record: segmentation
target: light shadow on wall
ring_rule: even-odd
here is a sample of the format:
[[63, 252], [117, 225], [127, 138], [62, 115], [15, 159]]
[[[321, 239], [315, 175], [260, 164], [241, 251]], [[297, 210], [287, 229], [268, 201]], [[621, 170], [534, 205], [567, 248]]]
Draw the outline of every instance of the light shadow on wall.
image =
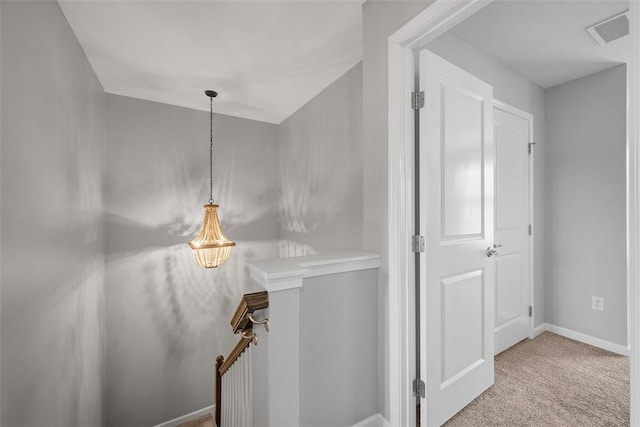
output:
[[141, 224], [110, 214], [107, 218], [109, 281], [112, 286], [119, 286], [114, 279], [121, 274], [126, 287], [121, 289], [122, 301], [112, 307], [131, 304], [132, 291], [141, 292], [145, 300], [144, 304], [136, 307], [135, 312], [145, 311], [153, 319], [152, 325], [167, 348], [173, 351], [178, 347], [183, 354], [193, 348], [196, 342], [210, 332], [212, 327], [218, 327], [221, 319], [226, 323], [244, 291], [250, 287], [244, 267], [250, 260], [273, 257], [276, 251], [274, 240], [267, 238], [263, 241], [238, 239], [256, 235], [253, 224], [229, 228], [229, 234], [238, 242], [230, 258], [224, 265], [216, 269], [204, 269], [196, 266], [185, 236], [177, 234], [172, 230], [190, 228], [175, 221], [164, 226], [146, 227]]
[[[172, 246], [143, 249], [124, 255], [110, 256], [108, 274], [110, 286], [106, 294], [109, 306], [108, 329], [119, 333], [111, 333], [108, 350], [108, 369], [118, 373], [115, 377], [108, 376], [109, 405], [124, 411], [123, 415], [113, 414], [114, 419], [123, 419], [130, 416], [131, 399], [143, 407], [146, 419], [156, 415], [159, 421], [181, 414], [186, 410], [175, 399], [176, 394], [186, 402], [191, 402], [194, 410], [211, 404], [214, 356], [221, 353], [226, 354], [232, 349], [236, 339], [229, 326], [229, 320], [241, 296], [249, 287], [246, 281], [245, 264], [255, 257], [271, 258], [276, 256], [273, 242], [239, 241], [228, 261], [220, 268], [213, 270], [203, 269], [195, 265], [190, 248], [183, 242]], [[158, 411], [158, 404], [165, 405]], [[144, 400], [138, 397], [146, 393]], [[160, 390], [172, 390], [167, 393]]]
[[[198, 229], [200, 218], [196, 227], [184, 220], [177, 218], [164, 225], [149, 226], [111, 214], [107, 214], [107, 290], [109, 345], [107, 350], [108, 370], [107, 385], [111, 419], [145, 423], [154, 417], [159, 422], [211, 404], [213, 369], [216, 354], [227, 354], [235, 344], [236, 338], [232, 333], [228, 322], [243, 293], [255, 290], [248, 280], [245, 266], [250, 260], [277, 257], [277, 242], [268, 234], [260, 241], [264, 220], [259, 220], [241, 225], [223, 226], [228, 235], [237, 242], [228, 261], [218, 269], [204, 269], [196, 265], [187, 242], [194, 236], [185, 236], [187, 230]], [[131, 419], [133, 402], [141, 415], [139, 420]]]
[[3, 361], [13, 368], [3, 371], [3, 381], [13, 385], [10, 393], [4, 393], [3, 398], [8, 407], [19, 408], [30, 422], [36, 425], [93, 425], [95, 421], [102, 419], [105, 332], [104, 315], [104, 259], [100, 256], [84, 263], [65, 283], [60, 283], [51, 294], [43, 295], [28, 309], [14, 316], [8, 325], [3, 324], [3, 339], [12, 344], [3, 348]]
[[209, 200], [209, 142], [208, 113], [156, 103], [108, 95], [107, 196], [106, 230], [107, 250], [107, 332], [109, 344], [107, 350], [107, 425], [153, 425], [211, 405], [213, 398], [213, 368], [216, 356], [230, 352], [236, 340], [230, 329], [229, 320], [242, 294], [253, 290], [247, 279], [246, 263], [251, 260], [276, 257], [278, 228], [277, 133], [274, 125], [219, 115], [214, 116], [214, 138], [213, 197], [220, 206], [219, 213], [222, 229], [237, 244], [227, 262], [219, 268], [207, 270], [196, 266], [188, 243], [200, 229], [204, 211], [202, 205]]
[[278, 130], [280, 147], [279, 154], [279, 164], [281, 195], [279, 206], [280, 222], [281, 256], [292, 256], [307, 255], [317, 252], [360, 248], [362, 244], [362, 139], [361, 132], [362, 68], [358, 64], [281, 124]]

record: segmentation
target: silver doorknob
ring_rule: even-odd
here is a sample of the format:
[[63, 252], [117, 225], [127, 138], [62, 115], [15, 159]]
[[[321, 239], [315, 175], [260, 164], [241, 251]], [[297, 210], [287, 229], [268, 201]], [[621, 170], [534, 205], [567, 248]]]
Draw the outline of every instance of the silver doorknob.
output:
[[498, 248], [502, 247], [502, 245], [500, 244], [493, 244], [493, 247], [488, 247], [486, 250], [486, 256], [489, 257], [493, 256], [498, 255], [497, 247]]

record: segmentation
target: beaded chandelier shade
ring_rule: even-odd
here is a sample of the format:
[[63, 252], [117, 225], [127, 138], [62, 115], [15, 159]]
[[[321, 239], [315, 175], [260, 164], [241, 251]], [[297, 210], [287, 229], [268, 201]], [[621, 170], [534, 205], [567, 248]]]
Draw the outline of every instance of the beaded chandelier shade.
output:
[[196, 264], [205, 268], [216, 268], [225, 262], [228, 258], [235, 243], [228, 239], [222, 230], [218, 218], [217, 211], [218, 205], [214, 204], [213, 193], [213, 98], [217, 96], [216, 92], [208, 90], [204, 92], [210, 99], [210, 194], [209, 203], [204, 206], [205, 212], [202, 226], [197, 236], [188, 244], [193, 252]]

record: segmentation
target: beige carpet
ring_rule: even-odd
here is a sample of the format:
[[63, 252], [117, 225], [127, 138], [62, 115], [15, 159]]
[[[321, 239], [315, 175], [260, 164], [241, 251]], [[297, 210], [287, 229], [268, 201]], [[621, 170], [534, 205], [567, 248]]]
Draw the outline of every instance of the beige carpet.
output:
[[625, 357], [550, 333], [546, 332], [533, 340], [525, 340], [495, 357], [495, 384], [446, 423], [446, 427], [511, 426], [629, 426], [629, 359]]

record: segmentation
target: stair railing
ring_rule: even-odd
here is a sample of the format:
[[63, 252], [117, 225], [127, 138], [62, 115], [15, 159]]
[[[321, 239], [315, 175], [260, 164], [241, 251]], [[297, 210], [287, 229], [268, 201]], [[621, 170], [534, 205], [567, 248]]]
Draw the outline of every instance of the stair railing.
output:
[[241, 337], [226, 359], [221, 354], [216, 358], [215, 385], [215, 421], [217, 427], [230, 426], [237, 427], [252, 426], [252, 401], [253, 397], [250, 344], [257, 345], [257, 339], [253, 329], [254, 325], [264, 325], [267, 331], [269, 327], [268, 319], [258, 320], [254, 318], [255, 311], [265, 309], [269, 307], [268, 295], [266, 291], [245, 294], [230, 321], [233, 332]]

